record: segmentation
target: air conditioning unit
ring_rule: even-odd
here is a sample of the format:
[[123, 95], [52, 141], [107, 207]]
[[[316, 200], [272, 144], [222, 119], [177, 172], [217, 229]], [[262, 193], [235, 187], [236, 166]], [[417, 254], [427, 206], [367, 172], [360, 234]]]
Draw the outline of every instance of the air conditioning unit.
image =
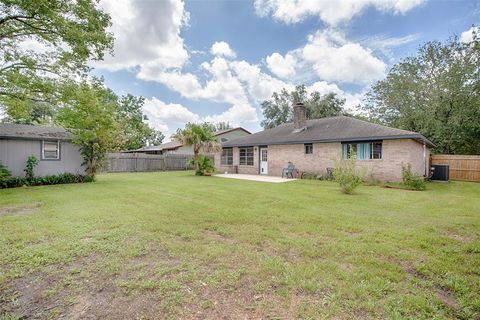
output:
[[431, 175], [431, 180], [434, 181], [442, 181], [446, 182], [449, 181], [449, 165], [445, 165], [435, 164], [437, 165], [432, 165], [431, 170], [432, 174]]

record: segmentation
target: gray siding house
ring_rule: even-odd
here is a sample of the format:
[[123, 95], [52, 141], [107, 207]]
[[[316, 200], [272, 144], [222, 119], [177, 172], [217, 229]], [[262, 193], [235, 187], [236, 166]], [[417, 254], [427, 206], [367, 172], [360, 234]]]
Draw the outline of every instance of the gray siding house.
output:
[[35, 176], [41, 176], [64, 173], [85, 174], [86, 167], [82, 166], [83, 159], [78, 146], [73, 144], [71, 134], [62, 128], [54, 127], [39, 126], [12, 124], [0, 124], [0, 162], [6, 166], [11, 171], [13, 176], [18, 176], [23, 177], [26, 160], [31, 155], [36, 156], [40, 163], [35, 168]]

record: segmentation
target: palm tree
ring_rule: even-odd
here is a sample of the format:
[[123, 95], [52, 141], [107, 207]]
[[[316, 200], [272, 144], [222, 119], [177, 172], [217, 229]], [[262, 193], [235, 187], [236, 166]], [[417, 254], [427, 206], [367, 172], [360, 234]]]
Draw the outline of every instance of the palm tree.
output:
[[209, 123], [198, 124], [192, 123], [187, 123], [184, 129], [178, 129], [176, 133], [173, 137], [176, 140], [181, 141], [184, 145], [189, 146], [193, 146], [194, 156], [194, 168], [197, 175], [201, 174], [199, 171], [199, 164], [198, 160], [200, 149], [205, 153], [208, 153], [216, 151], [220, 149], [220, 145], [217, 141], [211, 126]]

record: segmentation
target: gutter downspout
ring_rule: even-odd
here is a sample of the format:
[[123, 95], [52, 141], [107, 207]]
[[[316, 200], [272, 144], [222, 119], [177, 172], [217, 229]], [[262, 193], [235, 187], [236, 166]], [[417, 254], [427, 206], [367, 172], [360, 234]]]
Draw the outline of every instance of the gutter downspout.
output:
[[423, 146], [423, 154], [424, 170], [424, 175], [427, 179], [428, 177], [427, 169], [426, 154], [426, 145], [424, 141]]

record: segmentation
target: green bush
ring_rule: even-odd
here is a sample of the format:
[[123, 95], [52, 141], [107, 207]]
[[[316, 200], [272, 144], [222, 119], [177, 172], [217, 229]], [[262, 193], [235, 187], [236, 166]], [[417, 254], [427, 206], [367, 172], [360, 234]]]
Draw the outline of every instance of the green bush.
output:
[[[201, 176], [205, 175], [205, 172], [210, 172], [210, 173], [215, 171], [215, 169], [211, 161], [210, 157], [205, 156], [203, 155], [199, 155], [198, 158], [198, 171], [194, 174]], [[190, 159], [192, 160], [190, 161], [193, 166], [194, 163], [194, 159]]]
[[79, 183], [90, 182], [94, 182], [94, 177], [88, 175], [84, 175], [68, 173], [63, 173], [63, 174], [43, 176], [44, 177], [36, 177], [29, 179], [28, 178], [12, 177], [6, 180], [4, 184], [0, 184], [0, 188], [11, 188], [25, 186], [53, 185], [58, 184]]
[[5, 165], [3, 165], [0, 161], [0, 188], [2, 187], [6, 187], [6, 186], [8, 182], [11, 178], [11, 173]]
[[24, 171], [26, 175], [26, 179], [29, 180], [33, 180], [34, 176], [34, 168], [39, 164], [39, 160], [33, 155], [30, 155], [27, 159]]
[[341, 188], [341, 191], [346, 194], [352, 194], [355, 188], [362, 184], [364, 174], [364, 170], [358, 170], [356, 167], [356, 155], [350, 155], [349, 159], [345, 160], [335, 161], [335, 168], [333, 174], [334, 181], [338, 182]]
[[404, 186], [409, 189], [418, 190], [425, 190], [426, 188], [426, 184], [425, 180], [423, 176], [413, 174], [411, 170], [411, 166], [412, 165], [408, 164], [406, 165], [402, 165], [402, 181]]

